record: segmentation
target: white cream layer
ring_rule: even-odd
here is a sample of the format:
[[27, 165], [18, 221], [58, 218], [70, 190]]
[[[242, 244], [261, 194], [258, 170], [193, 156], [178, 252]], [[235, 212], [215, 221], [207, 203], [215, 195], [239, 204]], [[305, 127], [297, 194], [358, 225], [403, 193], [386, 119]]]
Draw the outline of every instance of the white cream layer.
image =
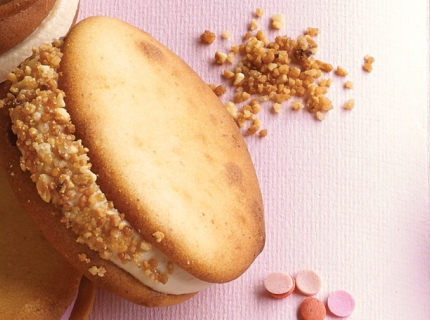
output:
[[152, 281], [149, 277], [145, 275], [141, 268], [137, 267], [133, 262], [129, 262], [124, 265], [117, 256], [117, 252], [111, 251], [114, 253], [110, 261], [114, 263], [119, 267], [128, 272], [144, 284], [154, 290], [159, 292], [178, 295], [181, 294], [192, 293], [200, 291], [214, 285], [210, 283], [200, 280], [175, 264], [174, 266], [172, 275], [167, 273], [167, 266], [170, 261], [163, 253], [154, 247], [153, 247], [151, 251], [144, 255], [148, 259], [153, 258], [157, 259], [158, 263], [157, 269], [164, 273], [168, 274], [169, 279], [166, 284]]

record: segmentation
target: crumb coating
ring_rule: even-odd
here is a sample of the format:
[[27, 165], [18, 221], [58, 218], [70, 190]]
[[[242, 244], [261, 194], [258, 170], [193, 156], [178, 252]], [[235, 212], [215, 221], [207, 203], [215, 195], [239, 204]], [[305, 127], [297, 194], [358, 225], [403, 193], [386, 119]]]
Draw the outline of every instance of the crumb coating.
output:
[[[102, 259], [119, 258], [123, 264], [133, 263], [155, 283], [167, 283], [169, 276], [173, 271], [173, 264], [169, 262], [167, 266], [163, 266], [164, 272], [160, 271], [158, 260], [151, 254], [152, 245], [141, 238], [139, 234], [106, 197], [96, 182], [97, 177], [91, 170], [91, 164], [88, 155], [88, 149], [84, 147], [81, 140], [77, 140], [74, 134], [75, 128], [66, 109], [65, 94], [57, 85], [59, 75], [57, 71], [62, 57], [61, 49], [63, 40], [56, 40], [50, 45], [45, 45], [33, 50], [33, 54], [9, 75], [7, 84], [10, 88], [6, 98], [0, 101], [0, 108], [8, 108], [12, 123], [12, 131], [17, 137], [17, 146], [21, 152], [20, 165], [22, 170], [30, 172], [32, 180], [36, 185], [39, 194], [45, 202], [50, 202], [63, 211], [61, 221], [77, 235], [77, 242], [88, 245], [90, 249], [97, 251]], [[104, 276], [106, 270], [90, 265], [89, 271], [94, 275]]]

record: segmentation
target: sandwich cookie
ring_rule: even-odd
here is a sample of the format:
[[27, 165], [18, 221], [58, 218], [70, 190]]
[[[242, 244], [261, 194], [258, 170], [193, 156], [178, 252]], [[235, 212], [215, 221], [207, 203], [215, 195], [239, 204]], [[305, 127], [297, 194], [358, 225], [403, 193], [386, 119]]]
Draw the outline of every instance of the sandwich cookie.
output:
[[8, 96], [0, 102], [4, 112], [0, 122], [0, 141], [9, 151], [5, 155], [7, 165], [13, 165], [14, 176], [10, 181], [20, 201], [45, 235], [71, 263], [97, 284], [133, 302], [148, 306], [172, 305], [190, 298], [197, 292], [215, 283], [223, 283], [236, 279], [247, 269], [263, 249], [265, 237], [262, 199], [255, 170], [241, 133], [225, 108], [204, 81], [176, 55], [148, 34], [120, 20], [104, 17], [93, 17], [84, 20], [72, 28], [64, 41], [54, 41], [51, 46], [43, 46], [9, 75], [5, 88]]
[[65, 36], [76, 19], [78, 12], [79, 0], [0, 0], [0, 82], [6, 80], [8, 74], [26, 58], [31, 55], [33, 48], [45, 43], [51, 43], [53, 39]]

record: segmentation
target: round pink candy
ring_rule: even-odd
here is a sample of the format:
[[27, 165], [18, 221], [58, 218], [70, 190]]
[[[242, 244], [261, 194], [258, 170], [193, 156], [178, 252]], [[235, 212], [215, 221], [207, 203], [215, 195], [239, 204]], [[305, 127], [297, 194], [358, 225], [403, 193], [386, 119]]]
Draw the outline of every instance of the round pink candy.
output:
[[347, 317], [351, 315], [354, 310], [355, 306], [355, 302], [352, 296], [347, 292], [342, 290], [338, 290], [330, 294], [327, 301], [327, 306], [331, 313], [336, 316], [341, 317]]
[[320, 275], [315, 272], [316, 271], [310, 270], [304, 270], [299, 272], [296, 276], [296, 285], [299, 291], [303, 294], [307, 296], [317, 295], [316, 294], [320, 291], [322, 285], [322, 281]]
[[294, 281], [291, 276], [285, 273], [281, 272], [273, 272], [266, 277], [264, 283], [266, 290], [277, 298], [283, 298], [290, 294], [294, 289], [295, 285]]

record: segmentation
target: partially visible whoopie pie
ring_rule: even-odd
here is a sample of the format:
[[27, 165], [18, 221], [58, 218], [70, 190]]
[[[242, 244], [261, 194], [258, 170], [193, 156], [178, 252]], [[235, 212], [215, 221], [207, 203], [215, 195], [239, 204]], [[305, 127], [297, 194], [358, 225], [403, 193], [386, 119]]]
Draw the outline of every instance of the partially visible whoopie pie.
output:
[[[92, 309], [95, 293], [95, 286], [83, 277], [80, 272], [70, 265], [64, 257], [57, 252], [30, 220], [15, 197], [7, 181], [4, 169], [0, 166], [0, 315], [0, 319], [35, 320], [49, 320], [60, 319], [74, 299], [79, 291], [78, 297], [79, 303], [75, 303], [73, 313], [81, 315], [78, 319], [86, 319]], [[5, 150], [0, 148], [1, 155]]]
[[79, 0], [0, 0], [0, 82], [6, 80], [8, 74], [26, 58], [31, 55], [33, 47], [37, 47], [44, 43], [50, 43], [53, 39], [65, 36], [68, 31], [76, 20], [79, 6]]

